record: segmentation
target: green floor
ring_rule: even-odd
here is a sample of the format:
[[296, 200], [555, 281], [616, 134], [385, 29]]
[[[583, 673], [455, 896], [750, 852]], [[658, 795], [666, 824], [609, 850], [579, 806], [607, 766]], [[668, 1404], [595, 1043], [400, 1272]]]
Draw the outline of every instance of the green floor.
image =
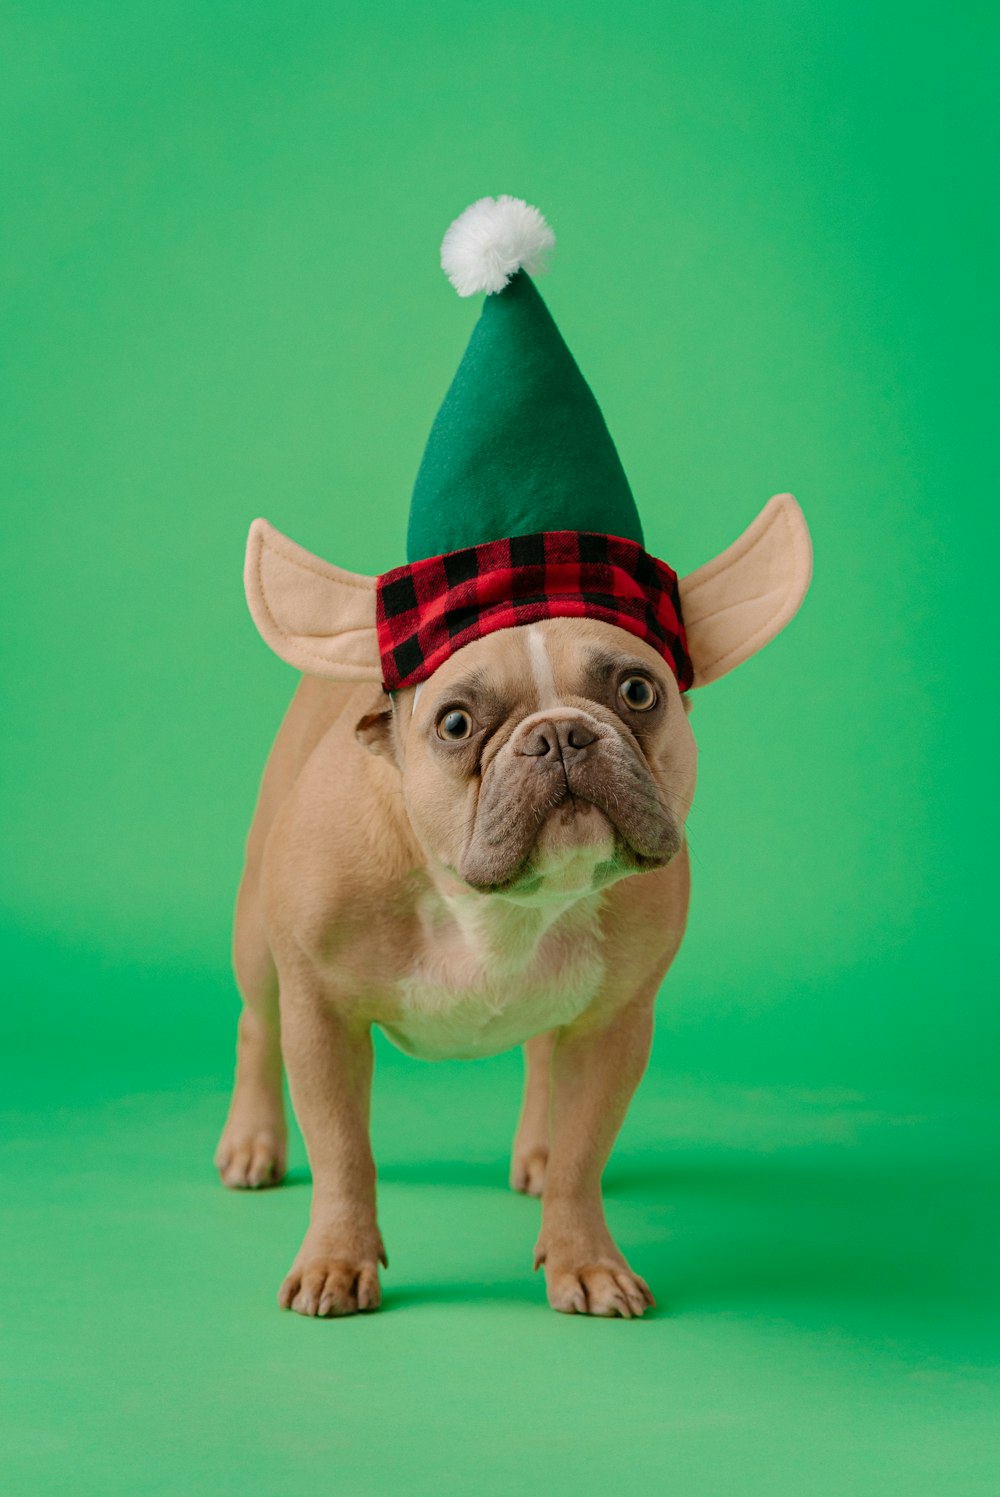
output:
[[516, 1056], [464, 1066], [424, 1066], [381, 1048], [375, 1112], [383, 1223], [391, 1261], [382, 1313], [343, 1322], [308, 1322], [275, 1308], [275, 1293], [306, 1219], [309, 1187], [300, 1144], [286, 1188], [257, 1196], [231, 1196], [215, 1184], [209, 1160], [225, 1103], [224, 1073], [201, 1075], [191, 1057], [126, 1050], [81, 1070], [55, 1041], [46, 1052], [14, 1051], [5, 1085], [2, 1214], [5, 1385], [0, 1487], [6, 1497], [208, 1494], [454, 1494], [677, 1492], [685, 1497], [775, 1494], [928, 1497], [997, 1493], [995, 1319], [990, 1317], [988, 1155], [994, 1120], [953, 1104], [943, 1114], [919, 1098], [711, 1086], [673, 1075], [660, 1046], [608, 1174], [609, 1213], [621, 1243], [659, 1295], [661, 1311], [641, 1323], [585, 1321], [551, 1314], [529, 1263], [538, 1206], [505, 1190], [506, 1151], [519, 1079]]

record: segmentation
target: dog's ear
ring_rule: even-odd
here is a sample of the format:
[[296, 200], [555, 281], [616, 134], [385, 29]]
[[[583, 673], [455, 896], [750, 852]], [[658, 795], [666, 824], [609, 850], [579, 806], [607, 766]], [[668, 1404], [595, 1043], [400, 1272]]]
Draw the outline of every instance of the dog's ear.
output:
[[393, 736], [393, 723], [391, 706], [380, 710], [374, 710], [364, 715], [355, 726], [355, 734], [359, 742], [372, 753], [385, 757], [395, 762], [396, 758]]
[[680, 581], [681, 608], [694, 675], [693, 687], [701, 687], [719, 678], [761, 649], [794, 617], [808, 589], [812, 567], [812, 547], [803, 513], [790, 493], [772, 497], [742, 535], [722, 553]]
[[247, 544], [244, 577], [246, 595], [251, 614], [263, 639], [283, 660], [302, 672], [348, 682], [381, 682], [382, 675], [376, 629], [376, 578], [348, 572], [322, 561], [281, 534], [261, 518], [251, 525]]

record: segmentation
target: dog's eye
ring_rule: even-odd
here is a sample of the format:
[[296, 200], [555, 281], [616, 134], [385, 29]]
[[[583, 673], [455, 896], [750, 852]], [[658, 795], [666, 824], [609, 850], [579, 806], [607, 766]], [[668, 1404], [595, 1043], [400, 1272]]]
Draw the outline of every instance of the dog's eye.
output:
[[437, 724], [437, 732], [439, 737], [447, 741], [455, 742], [464, 740], [471, 736], [473, 724], [469, 713], [460, 709], [449, 709], [439, 720]]
[[657, 703], [657, 693], [651, 683], [644, 677], [635, 675], [625, 679], [619, 688], [620, 695], [625, 703], [631, 710], [641, 712], [650, 710]]

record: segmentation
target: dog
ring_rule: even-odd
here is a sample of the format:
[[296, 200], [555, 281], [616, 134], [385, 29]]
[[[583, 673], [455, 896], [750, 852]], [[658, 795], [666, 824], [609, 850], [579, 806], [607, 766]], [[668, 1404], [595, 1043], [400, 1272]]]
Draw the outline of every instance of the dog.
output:
[[[461, 647], [420, 684], [388, 695], [379, 685], [373, 580], [328, 565], [258, 519], [251, 529], [244, 577], [251, 612], [266, 642], [303, 674], [268, 760], [249, 837], [234, 926], [234, 968], [241, 997], [235, 1089], [215, 1161], [224, 1185], [236, 1190], [277, 1185], [286, 1169], [283, 1063], [314, 1176], [310, 1226], [278, 1295], [281, 1307], [320, 1318], [374, 1310], [380, 1303], [379, 1266], [387, 1262], [376, 1213], [376, 1170], [368, 1134], [373, 1025], [410, 1055], [429, 1058], [485, 1056], [523, 1045], [527, 1077], [509, 1176], [514, 1189], [542, 1199], [534, 1266], [544, 1266], [548, 1303], [557, 1311], [630, 1319], [654, 1305], [652, 1290], [621, 1254], [606, 1226], [601, 1175], [650, 1052], [655, 998], [683, 938], [690, 890], [685, 825], [695, 790], [697, 753], [685, 694], [658, 651], [629, 632], [598, 619], [560, 617], [498, 630]], [[811, 547], [804, 517], [791, 495], [777, 495], [732, 546], [679, 583], [696, 690], [759, 651], [796, 613], [811, 576]]]

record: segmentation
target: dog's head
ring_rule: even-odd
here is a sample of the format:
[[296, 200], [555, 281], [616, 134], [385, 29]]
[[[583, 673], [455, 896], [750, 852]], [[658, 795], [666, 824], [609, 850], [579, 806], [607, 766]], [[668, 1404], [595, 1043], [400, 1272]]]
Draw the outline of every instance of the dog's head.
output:
[[391, 707], [364, 717], [357, 731], [371, 749], [389, 754], [399, 766], [410, 821], [427, 854], [467, 884], [484, 891], [528, 895], [599, 888], [624, 874], [665, 865], [682, 846], [684, 821], [694, 789], [695, 749], [683, 701], [671, 671], [653, 649], [617, 627], [592, 620], [558, 618], [490, 634], [462, 648], [419, 686], [394, 695]]
[[[668, 664], [651, 646], [615, 625], [591, 619], [556, 618], [487, 634], [453, 653], [426, 681], [387, 697], [358, 723], [357, 735], [370, 750], [388, 756], [398, 768], [410, 822], [429, 859], [470, 887], [520, 898], [578, 893], [604, 886], [627, 874], [662, 867], [681, 849], [695, 782], [696, 752], [684, 697]], [[809, 583], [811, 553], [805, 521], [791, 496], [781, 495], [771, 501], [735, 545], [680, 583], [680, 594], [696, 688], [716, 679], [762, 647], [793, 617]], [[348, 681], [381, 681], [375, 622], [375, 580], [330, 567], [257, 520], [250, 534], [245, 581], [250, 608], [264, 638], [280, 656], [302, 671]]]

